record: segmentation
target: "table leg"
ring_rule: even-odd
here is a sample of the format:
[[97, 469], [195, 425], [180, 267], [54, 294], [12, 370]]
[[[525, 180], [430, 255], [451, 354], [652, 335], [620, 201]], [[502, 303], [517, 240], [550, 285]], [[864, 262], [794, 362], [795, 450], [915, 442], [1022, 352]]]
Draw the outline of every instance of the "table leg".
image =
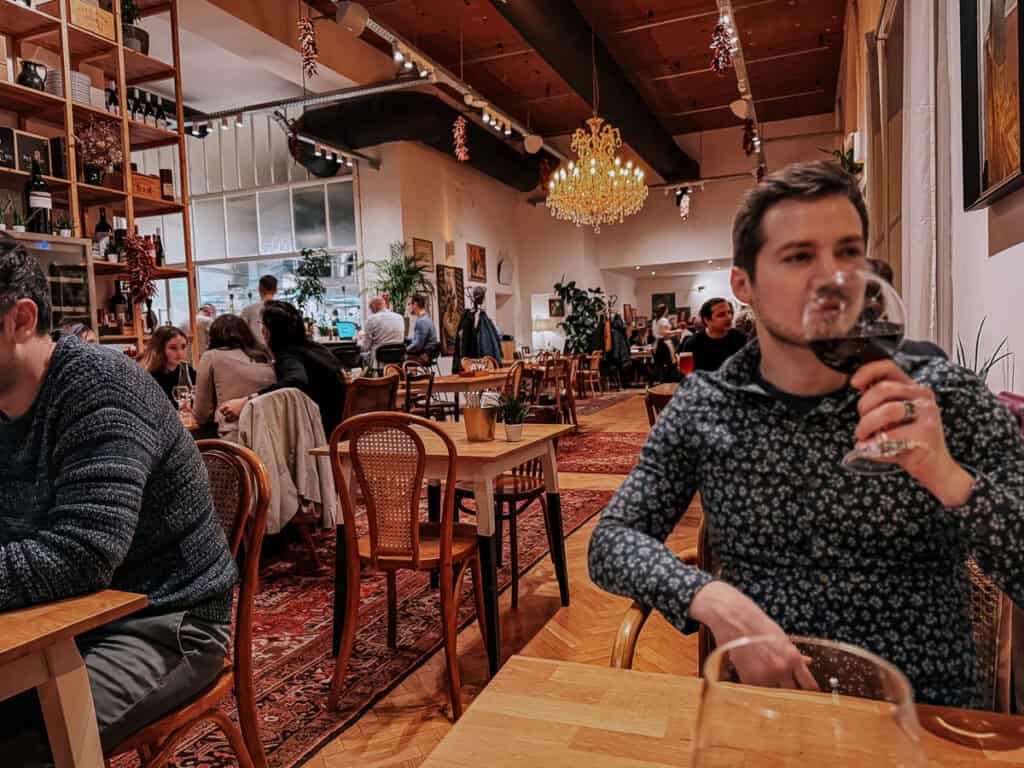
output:
[[[441, 484], [439, 480], [433, 479], [428, 482], [427, 492], [428, 504], [428, 521], [436, 523], [441, 521]], [[430, 576], [430, 582], [431, 588], [436, 589], [439, 587], [439, 574], [437, 570], [432, 570]]]
[[[334, 602], [332, 628], [332, 654], [337, 657], [340, 647], [344, 616], [346, 611], [347, 589], [347, 546], [343, 519], [339, 518], [336, 528], [336, 540]], [[348, 460], [342, 459], [342, 470], [345, 484], [351, 494], [352, 490], [352, 471], [351, 464]]]
[[95, 768], [105, 765], [87, 670], [73, 638], [66, 638], [44, 651], [50, 676], [49, 680], [37, 688], [52, 754], [57, 768]]
[[547, 497], [546, 520], [551, 556], [559, 586], [562, 606], [568, 606], [570, 601], [563, 523], [557, 469], [556, 449], [553, 441], [548, 444], [547, 451], [542, 458], [542, 463]]
[[493, 479], [489, 477], [477, 479], [474, 483], [474, 496], [477, 509], [478, 542], [481, 564], [485, 616], [484, 621], [486, 632], [486, 646], [490, 676], [497, 673], [501, 658], [500, 628], [498, 602], [497, 552], [502, 543], [495, 534], [495, 519]]

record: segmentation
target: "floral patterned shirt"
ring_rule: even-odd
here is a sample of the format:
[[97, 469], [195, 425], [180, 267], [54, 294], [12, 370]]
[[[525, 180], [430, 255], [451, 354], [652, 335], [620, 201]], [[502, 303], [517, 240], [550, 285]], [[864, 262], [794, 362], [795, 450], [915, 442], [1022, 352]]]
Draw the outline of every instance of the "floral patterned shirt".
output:
[[965, 563], [970, 555], [1018, 605], [1024, 605], [1024, 445], [1007, 413], [975, 375], [940, 359], [898, 355], [897, 360], [914, 379], [935, 391], [952, 456], [978, 478], [970, 500], [959, 509], [944, 508], [926, 489], [903, 472], [870, 477], [849, 473], [839, 461], [854, 444], [858, 394], [850, 388], [827, 396], [802, 413], [767, 393], [756, 381], [761, 352], [755, 340], [727, 361], [720, 372], [688, 376], [654, 426], [638, 463], [604, 511], [589, 546], [590, 577], [603, 588], [656, 608], [681, 631], [693, 631], [688, 612], [694, 594], [714, 577], [682, 562], [663, 544], [699, 489], [711, 545], [721, 566], [721, 578], [749, 596], [788, 633], [836, 639], [862, 646], [891, 661], [907, 675], [920, 702], [976, 707], [980, 702], [979, 675], [968, 609], [968, 584]]

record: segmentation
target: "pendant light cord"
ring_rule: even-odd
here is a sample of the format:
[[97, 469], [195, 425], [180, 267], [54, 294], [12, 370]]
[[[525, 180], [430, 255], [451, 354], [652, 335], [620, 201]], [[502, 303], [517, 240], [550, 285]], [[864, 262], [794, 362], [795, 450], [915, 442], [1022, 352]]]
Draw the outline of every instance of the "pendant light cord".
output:
[[593, 28], [591, 28], [592, 66], [592, 102], [594, 117], [598, 117], [599, 107], [599, 100], [600, 96], [599, 83], [596, 66], [596, 36]]

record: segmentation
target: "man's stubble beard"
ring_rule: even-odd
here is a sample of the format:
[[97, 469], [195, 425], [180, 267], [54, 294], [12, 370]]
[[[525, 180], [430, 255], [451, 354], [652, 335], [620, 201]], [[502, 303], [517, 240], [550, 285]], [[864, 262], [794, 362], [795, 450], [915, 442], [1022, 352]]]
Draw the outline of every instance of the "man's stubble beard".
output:
[[784, 346], [799, 349], [808, 349], [809, 347], [804, 338], [796, 338], [777, 328], [762, 318], [758, 318], [757, 323], [758, 333], [765, 332], [774, 340]]

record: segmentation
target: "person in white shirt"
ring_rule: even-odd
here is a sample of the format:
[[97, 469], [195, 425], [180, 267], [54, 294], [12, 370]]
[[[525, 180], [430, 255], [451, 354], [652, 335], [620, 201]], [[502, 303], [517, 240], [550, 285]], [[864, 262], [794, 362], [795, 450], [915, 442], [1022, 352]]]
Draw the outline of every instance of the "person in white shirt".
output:
[[208, 349], [209, 345], [210, 328], [217, 314], [216, 309], [213, 304], [204, 304], [199, 308], [196, 320], [196, 337], [194, 341], [194, 345], [197, 364], [203, 353]]
[[278, 287], [278, 280], [272, 275], [265, 275], [260, 278], [258, 286], [260, 301], [245, 307], [240, 313], [241, 318], [246, 321], [253, 333], [254, 337], [258, 340], [263, 338], [262, 331], [262, 313], [266, 303], [275, 299]]
[[677, 358], [674, 339], [683, 336], [683, 331], [679, 329], [673, 329], [672, 324], [668, 317], [668, 307], [664, 304], [659, 304], [655, 309], [655, 318], [652, 323], [651, 329], [654, 340], [654, 364], [659, 380], [668, 381], [674, 380]]
[[387, 308], [386, 300], [381, 295], [370, 300], [369, 309], [373, 314], [366, 321], [362, 334], [361, 347], [364, 352], [368, 352], [368, 367], [376, 367], [375, 352], [381, 346], [387, 344], [405, 344], [405, 322], [402, 316]]

